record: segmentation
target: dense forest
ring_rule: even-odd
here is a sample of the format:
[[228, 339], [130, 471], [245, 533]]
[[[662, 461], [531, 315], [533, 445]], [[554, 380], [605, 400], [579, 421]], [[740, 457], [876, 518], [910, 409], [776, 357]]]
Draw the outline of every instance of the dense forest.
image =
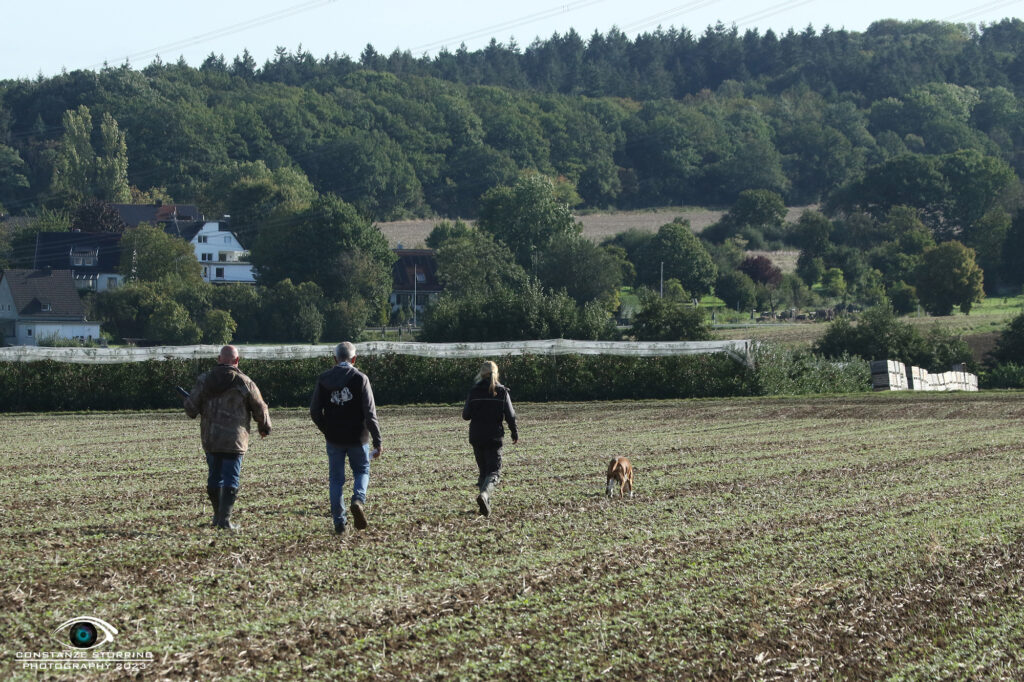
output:
[[632, 41], [616, 30], [584, 40], [573, 31], [521, 48], [494, 42], [480, 52], [463, 50], [419, 58], [398, 51], [385, 58], [368, 45], [359, 59], [280, 50], [260, 68], [247, 53], [229, 60], [212, 54], [199, 67], [156, 61], [138, 71], [126, 66], [0, 83], [0, 202], [10, 214], [24, 213], [55, 202], [53, 152], [63, 134], [62, 115], [85, 104], [97, 120], [109, 113], [126, 137], [129, 183], [139, 188], [161, 187], [178, 202], [224, 203], [224, 187], [251, 163], [298, 171], [320, 192], [333, 192], [379, 220], [411, 215], [473, 216], [480, 194], [526, 168], [569, 179], [586, 207], [729, 204], [744, 189], [774, 189], [793, 205], [815, 202], [886, 160], [904, 154], [940, 155], [968, 149], [1004, 161], [1020, 173], [1024, 125], [1019, 98], [1024, 87], [1024, 21], [1008, 20], [982, 29], [939, 22], [879, 22], [862, 33], [813, 29], [781, 35], [714, 26], [699, 36], [677, 29], [644, 34]]
[[[787, 245], [801, 250], [801, 285], [845, 302], [852, 297], [868, 305], [887, 298], [899, 309], [919, 303], [914, 287], [929, 281], [922, 267], [926, 255], [938, 263], [928, 275], [941, 282], [944, 270], [970, 260], [967, 288], [994, 291], [1024, 284], [1024, 222], [1019, 218], [1024, 157], [1024, 22], [1013, 19], [986, 26], [932, 22], [877, 22], [863, 32], [809, 28], [780, 35], [714, 25], [698, 35], [683, 29], [658, 30], [631, 39], [616, 29], [585, 38], [572, 31], [521, 47], [512, 42], [419, 57], [400, 51], [384, 56], [368, 45], [357, 59], [282, 49], [260, 67], [247, 52], [230, 58], [213, 53], [199, 66], [157, 60], [139, 70], [128, 65], [0, 83], [0, 211], [60, 226], [88, 200], [196, 203], [209, 215], [229, 214], [258, 262], [260, 246], [288, 242], [280, 217], [344, 215], [350, 224], [417, 216], [480, 218], [484, 235], [503, 242], [495, 207], [508, 207], [500, 192], [549, 191], [522, 185], [529, 174], [552, 179], [554, 196], [575, 210], [690, 205], [729, 207], [726, 219], [702, 236], [712, 270], [687, 285], [683, 270], [676, 278], [689, 294], [750, 288], [733, 270], [759, 285], [780, 286], [775, 274], [736, 255], [736, 249]], [[651, 236], [622, 235], [599, 254], [624, 266], [621, 280], [650, 284], [650, 265], [682, 238], [673, 227], [652, 244]], [[524, 256], [521, 244], [507, 243], [520, 268], [547, 289], [566, 269], [539, 256], [556, 252], [547, 241]], [[821, 206], [794, 225], [782, 226], [775, 203]], [[940, 312], [971, 305], [955, 296], [928, 307]], [[578, 245], [564, 242], [564, 263], [581, 259]], [[17, 265], [17, 242], [6, 259]]]

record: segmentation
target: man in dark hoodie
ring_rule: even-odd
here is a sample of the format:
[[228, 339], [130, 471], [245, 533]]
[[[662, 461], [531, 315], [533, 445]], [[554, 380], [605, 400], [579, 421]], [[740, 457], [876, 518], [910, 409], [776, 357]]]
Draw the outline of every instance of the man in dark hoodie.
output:
[[[335, 348], [334, 354], [337, 364], [319, 376], [310, 407], [310, 417], [325, 437], [329, 468], [329, 497], [335, 532], [341, 534], [345, 532], [347, 521], [342, 499], [345, 476], [345, 459], [348, 458], [353, 474], [353, 495], [351, 501], [351, 510], [356, 529], [365, 529], [368, 524], [365, 513], [366, 492], [368, 487], [371, 459], [381, 455], [381, 437], [372, 388], [367, 377], [355, 368], [356, 348], [351, 342], [341, 342]], [[372, 453], [369, 444], [372, 440], [373, 449]]]
[[238, 528], [230, 519], [239, 486], [242, 459], [248, 448], [251, 418], [256, 420], [259, 434], [264, 438], [272, 432], [268, 408], [256, 384], [238, 369], [239, 354], [235, 346], [227, 345], [220, 350], [217, 366], [199, 377], [195, 386], [184, 402], [185, 413], [191, 418], [201, 415], [201, 439], [208, 463], [207, 493], [214, 510], [213, 526], [234, 531]]

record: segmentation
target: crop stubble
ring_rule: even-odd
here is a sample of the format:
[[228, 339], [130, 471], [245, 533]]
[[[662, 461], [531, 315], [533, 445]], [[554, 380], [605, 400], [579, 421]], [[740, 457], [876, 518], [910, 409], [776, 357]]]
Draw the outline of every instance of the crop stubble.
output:
[[[9, 652], [50, 648], [47, 632], [66, 617], [89, 613], [119, 626], [118, 648], [155, 651], [159, 676], [197, 678], [342, 674], [375, 679], [669, 677], [786, 679], [908, 677], [1019, 677], [1024, 636], [1020, 507], [1024, 496], [1019, 425], [1024, 412], [1019, 394], [872, 395], [845, 397], [521, 405], [521, 445], [507, 447], [505, 473], [490, 520], [474, 516], [474, 467], [457, 406], [381, 408], [386, 454], [373, 465], [369, 507], [371, 530], [339, 540], [329, 532], [323, 443], [302, 411], [274, 411], [276, 431], [246, 458], [237, 511], [243, 532], [231, 536], [208, 529], [196, 424], [175, 413], [0, 416], [4, 437], [0, 611]], [[629, 454], [637, 469], [637, 498], [611, 502], [602, 498], [604, 464], [613, 455]]]

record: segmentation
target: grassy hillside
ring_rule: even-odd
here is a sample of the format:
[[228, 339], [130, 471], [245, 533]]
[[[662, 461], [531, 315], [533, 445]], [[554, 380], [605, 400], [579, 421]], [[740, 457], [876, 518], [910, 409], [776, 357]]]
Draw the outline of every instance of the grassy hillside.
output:
[[[275, 431], [246, 457], [236, 519], [244, 529], [234, 536], [209, 529], [197, 425], [178, 413], [0, 416], [5, 455], [0, 464], [0, 616], [7, 652], [59, 650], [49, 632], [65, 619], [84, 614], [104, 619], [120, 630], [112, 649], [155, 653], [147, 678], [345, 677], [351, 679], [743, 679], [1014, 678], [1024, 674], [1019, 644], [1024, 641], [1023, 464], [1020, 447], [1021, 395], [987, 394], [886, 394], [798, 399], [520, 405], [521, 444], [507, 448], [505, 474], [489, 520], [474, 515], [475, 471], [457, 406], [382, 408], [386, 453], [373, 466], [369, 505], [371, 528], [340, 540], [329, 531], [324, 444], [302, 411], [274, 411]], [[616, 454], [629, 454], [636, 466], [636, 498], [622, 501], [603, 498], [604, 466]], [[0, 664], [5, 678], [36, 679], [7, 653]]]

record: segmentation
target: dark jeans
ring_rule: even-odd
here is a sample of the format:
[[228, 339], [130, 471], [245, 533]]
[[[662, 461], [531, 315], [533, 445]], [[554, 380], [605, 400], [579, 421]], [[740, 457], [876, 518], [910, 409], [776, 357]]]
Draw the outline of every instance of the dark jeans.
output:
[[239, 488], [240, 474], [243, 455], [239, 454], [207, 453], [208, 473], [207, 488]]
[[489, 482], [497, 485], [500, 479], [500, 471], [502, 463], [502, 441], [484, 443], [471, 443], [479, 470], [478, 487], [482, 492]]

